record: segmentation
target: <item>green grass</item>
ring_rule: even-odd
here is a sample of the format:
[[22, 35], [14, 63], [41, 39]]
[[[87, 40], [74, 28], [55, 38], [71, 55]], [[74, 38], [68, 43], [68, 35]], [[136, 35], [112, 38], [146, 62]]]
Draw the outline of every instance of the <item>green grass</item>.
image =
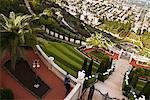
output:
[[[77, 77], [77, 74], [78, 70], [81, 70], [83, 62], [84, 62], [84, 58], [86, 58], [74, 49], [74, 46], [69, 45], [61, 42], [60, 43], [56, 42], [48, 41], [50, 42], [44, 41], [42, 41], [42, 45], [41, 46], [45, 53], [49, 56], [53, 56], [55, 58], [54, 62], [57, 64], [63, 69], [68, 72], [72, 75], [76, 77]], [[93, 65], [92, 73], [94, 73], [97, 71], [99, 64], [98, 66], [95, 62]]]
[[145, 69], [145, 76], [150, 77], [150, 69]]

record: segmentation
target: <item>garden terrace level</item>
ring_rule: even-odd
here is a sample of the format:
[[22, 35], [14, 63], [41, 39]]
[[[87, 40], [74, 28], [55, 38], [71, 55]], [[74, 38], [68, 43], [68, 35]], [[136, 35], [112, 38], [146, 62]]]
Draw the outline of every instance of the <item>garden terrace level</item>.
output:
[[[50, 87], [52, 88], [43, 96], [43, 99], [50, 99], [48, 98], [57, 99], [63, 99], [65, 95], [65, 88], [63, 80], [60, 79], [55, 73], [48, 69], [44, 62], [41, 59], [33, 50], [34, 49], [25, 49], [24, 51], [23, 49], [23, 54], [29, 65], [32, 66], [33, 60], [38, 59], [40, 64], [40, 67], [38, 68], [33, 68], [32, 70], [37, 73], [38, 76]], [[12, 89], [12, 90], [14, 94], [14, 98], [17, 99], [33, 99], [38, 98], [30, 93], [32, 92], [30, 92], [13, 78], [3, 67], [4, 67], [5, 62], [9, 60], [10, 58], [10, 54], [7, 50], [1, 60], [1, 65], [0, 69], [1, 75], [1, 87], [5, 88], [9, 88]], [[58, 95], [56, 97], [56, 94], [60, 94]]]

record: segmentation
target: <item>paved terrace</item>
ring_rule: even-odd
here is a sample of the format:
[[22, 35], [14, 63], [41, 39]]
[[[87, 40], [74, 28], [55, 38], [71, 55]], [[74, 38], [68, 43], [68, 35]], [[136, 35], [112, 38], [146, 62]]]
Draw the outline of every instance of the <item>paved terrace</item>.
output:
[[[48, 92], [43, 98], [43, 100], [45, 99], [46, 100], [63, 100], [65, 95], [66, 91], [63, 80], [62, 80], [55, 75], [52, 71], [48, 70], [47, 66], [42, 62], [38, 55], [36, 55], [32, 49], [28, 49], [30, 50], [26, 50], [23, 52], [30, 66], [31, 65], [32, 65], [33, 60], [38, 59], [40, 63], [40, 68], [35, 68], [34, 71], [36, 71], [39, 76], [50, 88]], [[11, 88], [13, 91], [15, 100], [34, 100], [37, 98], [33, 95], [18, 83], [3, 67], [2, 69], [4, 62], [5, 62], [10, 59], [10, 54], [7, 52], [6, 52], [3, 58], [5, 58], [2, 60], [1, 58], [0, 70], [1, 74], [0, 79], [1, 79], [0, 83], [1, 87], [6, 88]]]

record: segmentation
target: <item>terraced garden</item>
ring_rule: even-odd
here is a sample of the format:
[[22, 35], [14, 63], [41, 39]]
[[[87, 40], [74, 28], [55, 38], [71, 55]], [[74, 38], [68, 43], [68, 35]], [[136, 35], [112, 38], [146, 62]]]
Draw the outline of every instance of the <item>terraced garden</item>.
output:
[[[77, 71], [80, 70], [81, 70], [83, 62], [84, 62], [84, 58], [86, 58], [76, 50], [75, 51], [75, 47], [68, 44], [67, 44], [60, 42], [45, 41], [47, 40], [43, 41], [42, 45], [41, 46], [45, 53], [49, 56], [53, 56], [55, 58], [54, 62], [60, 66], [60, 67], [74, 76], [77, 77]], [[96, 72], [99, 66], [98, 64], [94, 63], [93, 62], [93, 66], [92, 73]], [[88, 61], [89, 63], [88, 64], [91, 62], [89, 61]]]

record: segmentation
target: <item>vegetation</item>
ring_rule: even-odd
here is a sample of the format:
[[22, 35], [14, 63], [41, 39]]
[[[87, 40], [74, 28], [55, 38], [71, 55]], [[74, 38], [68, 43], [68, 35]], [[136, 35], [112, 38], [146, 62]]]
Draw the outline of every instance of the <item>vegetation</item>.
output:
[[150, 81], [148, 77], [150, 77], [150, 71], [149, 69], [137, 68], [133, 68], [130, 73], [129, 76], [129, 83], [128, 87], [126, 84], [123, 89], [125, 90], [126, 94], [128, 94], [128, 97], [131, 98], [133, 97], [131, 96], [133, 95], [129, 94], [130, 89], [133, 88], [136, 93], [137, 97], [138, 96], [144, 95], [146, 98], [146, 100], [148, 100], [150, 98], [150, 94], [149, 96], [148, 91], [149, 87], [150, 89], [150, 85], [149, 81]]
[[[83, 37], [90, 37], [86, 40], [88, 44], [96, 47], [103, 47], [107, 49], [108, 44], [113, 44], [109, 40], [105, 39], [102, 35], [109, 37], [113, 36], [106, 34], [94, 34], [91, 38], [91, 33], [95, 33], [95, 31], [99, 31], [89, 25], [84, 24], [80, 19], [71, 15], [62, 8], [59, 5], [55, 4], [56, 0], [28, 0], [31, 7], [35, 13], [35, 14], [39, 16], [39, 20], [35, 22], [36, 21], [32, 21], [38, 18], [31, 15], [24, 15], [30, 12], [26, 8], [23, 0], [0, 0], [0, 11], [1, 15], [0, 22], [1, 20], [0, 27], [0, 37], [1, 35], [0, 43], [1, 47], [0, 48], [0, 54], [1, 56], [4, 50], [9, 50], [11, 53], [11, 66], [15, 68], [18, 51], [21, 56], [21, 51], [20, 46], [27, 45], [34, 47], [36, 43], [36, 35], [34, 30], [32, 26], [36, 24], [37, 25], [44, 25], [54, 32], [58, 32], [66, 35], [70, 37], [79, 36], [79, 39]], [[42, 43], [41, 46], [44, 51], [48, 56], [52, 56], [55, 58], [54, 62], [56, 63], [66, 71], [73, 75], [73, 76], [77, 77], [77, 71], [82, 69], [81, 68], [85, 69], [85, 66], [90, 66], [89, 72], [91, 70], [93, 71], [89, 75], [93, 73], [99, 73], [99, 79], [103, 81], [109, 76], [103, 76], [102, 73], [106, 71], [106, 70], [110, 64], [106, 56], [97, 51], [88, 53], [98, 59], [102, 59], [100, 66], [95, 63], [91, 61], [93, 63], [93, 67], [89, 60], [83, 60], [86, 58], [76, 51], [73, 46], [60, 42], [41, 40], [40, 43]], [[103, 24], [102, 23], [99, 27], [106, 30], [119, 35], [119, 36], [124, 38], [125, 41], [129, 41], [133, 43], [142, 48], [144, 47], [148, 48], [147, 51], [141, 52], [140, 53], [149, 57], [150, 39], [149, 36], [150, 34], [145, 30], [142, 34], [140, 30], [138, 30], [137, 35], [130, 34], [131, 24], [130, 22], [125, 24], [121, 23], [117, 21], [113, 21], [101, 20]], [[148, 90], [149, 82], [141, 90], [141, 83], [137, 80], [143, 75], [150, 75], [149, 72], [141, 69], [132, 72], [134, 72], [130, 85], [139, 91], [139, 90], [146, 95], [148, 95]], [[61, 18], [55, 13], [59, 12], [62, 16]], [[69, 27], [63, 23], [62, 18], [67, 24], [71, 27]], [[66, 1], [60, 1], [66, 3]], [[10, 13], [10, 11], [15, 11], [13, 12]], [[113, 38], [112, 40], [116, 39]], [[82, 66], [83, 63], [83, 67]]]
[[17, 16], [14, 12], [10, 12], [9, 18], [8, 18], [2, 14], [1, 13], [2, 23], [0, 24], [2, 28], [1, 33], [1, 47], [6, 49], [10, 50], [11, 54], [11, 66], [14, 67], [16, 63], [16, 61], [17, 51], [20, 50], [18, 47], [23, 45], [26, 44], [31, 45], [29, 46], [35, 47], [33, 46], [37, 43], [35, 42], [36, 40], [36, 36], [30, 24], [31, 22], [32, 21], [36, 19], [36, 18], [30, 15]]
[[145, 48], [146, 48], [150, 49], [150, 32], [145, 31], [142, 35], [139, 36], [141, 36], [141, 40]]
[[[150, 32], [144, 31], [143, 34], [137, 35], [133, 33], [129, 35], [129, 36], [124, 39], [126, 41], [128, 41], [135, 44], [140, 47], [144, 49], [143, 50], [147, 52], [148, 51], [149, 53], [150, 45]], [[142, 53], [142, 55], [143, 55], [143, 54]]]
[[102, 23], [99, 27], [103, 29], [111, 32], [115, 34], [119, 34], [120, 37], [125, 37], [129, 35], [129, 32], [131, 28], [131, 23], [129, 22], [125, 24], [118, 21], [114, 21], [102, 20], [103, 24]]
[[109, 44], [108, 43], [106, 39], [104, 38], [103, 38], [102, 34], [93, 34], [92, 36], [86, 39], [86, 41], [87, 45], [91, 45], [97, 47], [103, 47], [107, 49]]
[[141, 35], [141, 31], [142, 30], [138, 29], [136, 34], [139, 35]]
[[[9, 71], [15, 78], [16, 80], [17, 78], [18, 83], [19, 83], [25, 88], [29, 90], [30, 90], [31, 93], [35, 93], [33, 94], [40, 98], [46, 94], [44, 93], [48, 93], [46, 92], [50, 89], [48, 85], [44, 83], [41, 79], [36, 73], [36, 72], [33, 71], [27, 61], [22, 58], [18, 58], [17, 61], [15, 68], [15, 72], [14, 70], [11, 70], [11, 62], [9, 59], [4, 65], [8, 72]], [[35, 84], [38, 84], [41, 85], [37, 88], [34, 87]]]
[[14, 98], [14, 97], [13, 93], [11, 89], [7, 89], [1, 88], [0, 91], [0, 100], [13, 100]]
[[[31, 1], [31, 4], [32, 8], [36, 14], [40, 14], [44, 12], [43, 11], [45, 12], [45, 8], [47, 10], [51, 10], [51, 16], [40, 16], [41, 20], [46, 20], [44, 21], [40, 21], [40, 23], [43, 22], [42, 24], [44, 25], [48, 25], [46, 26], [49, 27], [50, 30], [64, 34], [76, 35], [74, 34], [76, 34], [80, 36], [80, 35], [86, 37], [90, 36], [90, 34], [86, 31], [81, 23], [83, 23], [80, 20], [71, 15], [66, 11], [58, 5], [52, 2], [52, 0], [35, 0]], [[67, 24], [71, 27], [69, 27], [65, 24], [63, 23], [62, 18]], [[61, 1], [59, 2], [66, 2], [63, 0]], [[61, 15], [61, 19], [60, 17]]]
[[86, 71], [87, 63], [87, 57], [86, 59], [85, 57], [84, 62], [82, 66], [82, 70]]
[[[61, 42], [58, 42], [48, 41], [40, 38], [40, 39], [37, 40], [40, 41], [41, 46], [45, 53], [49, 56], [53, 56], [55, 58], [54, 62], [57, 64], [63, 69], [68, 72], [72, 75], [76, 77], [77, 77], [77, 73], [79, 69], [80, 71], [82, 68], [82, 66], [84, 62], [85, 57], [78, 52], [73, 48], [75, 47]], [[96, 72], [98, 68], [99, 65], [98, 65], [94, 62], [93, 61], [92, 74]], [[84, 67], [87, 65], [88, 66], [90, 61], [88, 60], [87, 59], [87, 64], [83, 65], [85, 66]], [[101, 59], [105, 59], [105, 57], [103, 58], [102, 56]], [[105, 56], [104, 54], [103, 56]], [[86, 69], [87, 71], [87, 68]]]
[[88, 67], [87, 74], [87, 76], [91, 76], [92, 75], [91, 71], [92, 72], [93, 60], [94, 59], [92, 59]]
[[111, 32], [115, 34], [117, 34], [121, 37], [125, 39], [123, 40], [136, 44], [138, 46], [143, 48], [144, 47], [149, 49], [150, 47], [150, 42], [149, 44], [150, 38], [150, 34], [149, 32], [144, 30], [142, 34], [140, 29], [139, 28], [136, 34], [130, 32], [131, 27], [131, 23], [129, 22], [125, 24], [123, 23], [117, 22], [119, 21], [114, 21], [100, 20], [102, 23], [100, 26], [97, 26], [103, 29]]
[[93, 51], [86, 53], [97, 59], [100, 61], [103, 61], [101, 60], [109, 58], [107, 55], [102, 52], [98, 50], [99, 51]]
[[150, 85], [150, 81], [147, 81], [147, 82], [141, 91], [139, 95], [145, 95], [146, 97], [146, 99], [150, 99], [150, 93], [149, 95]]
[[1, 8], [0, 13], [6, 15], [4, 16], [9, 16], [10, 12], [11, 11], [15, 11], [13, 12], [18, 13], [29, 14], [26, 8], [23, 4], [24, 4], [24, 1], [22, 0], [0, 0], [0, 10]]
[[[82, 69], [82, 65], [84, 61], [85, 57], [76, 51], [73, 46], [60, 42], [55, 42], [43, 40], [42, 44], [43, 43], [41, 46], [45, 53], [49, 56], [52, 56], [56, 59], [53, 61], [66, 71], [70, 73], [72, 75], [76, 77], [77, 77], [77, 73], [79, 69], [80, 70]], [[95, 63], [93, 63], [92, 73], [96, 72], [97, 68], [98, 65]], [[88, 61], [89, 63], [89, 60]]]

